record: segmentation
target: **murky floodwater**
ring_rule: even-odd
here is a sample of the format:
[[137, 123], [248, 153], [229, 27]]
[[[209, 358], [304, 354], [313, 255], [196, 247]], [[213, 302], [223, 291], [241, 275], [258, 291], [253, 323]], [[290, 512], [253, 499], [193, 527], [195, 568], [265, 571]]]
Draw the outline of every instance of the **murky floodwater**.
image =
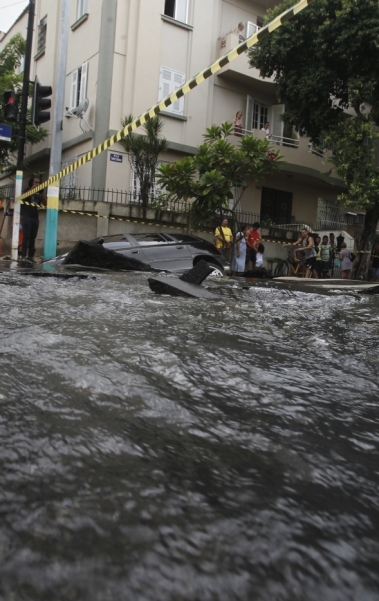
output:
[[38, 600], [111, 601], [375, 601], [379, 599], [379, 298], [334, 294], [329, 296], [277, 290], [267, 285], [243, 291], [235, 282], [207, 282], [220, 298], [214, 303], [156, 296], [148, 290], [145, 274], [96, 275], [96, 279], [72, 280], [41, 279], [7, 273], [0, 276], [1, 313], [0, 364], [0, 601]]

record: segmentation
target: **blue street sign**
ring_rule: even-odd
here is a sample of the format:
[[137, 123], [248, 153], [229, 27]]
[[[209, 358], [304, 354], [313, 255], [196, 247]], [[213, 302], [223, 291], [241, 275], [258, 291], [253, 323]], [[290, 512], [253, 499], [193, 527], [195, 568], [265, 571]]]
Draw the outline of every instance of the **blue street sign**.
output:
[[110, 153], [110, 161], [116, 162], [118, 163], [122, 163], [123, 161], [123, 155], [121, 154], [114, 153]]
[[12, 127], [8, 125], [2, 124], [0, 124], [0, 140], [5, 141], [11, 141], [12, 137]]

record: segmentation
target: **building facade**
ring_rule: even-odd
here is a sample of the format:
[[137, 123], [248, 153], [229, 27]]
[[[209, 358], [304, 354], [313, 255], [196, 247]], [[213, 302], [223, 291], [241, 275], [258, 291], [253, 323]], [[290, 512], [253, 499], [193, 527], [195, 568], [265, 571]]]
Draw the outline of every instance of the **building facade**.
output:
[[[138, 116], [232, 48], [262, 25], [265, 11], [279, 2], [270, 0], [143, 0], [71, 0], [65, 95], [65, 112], [62, 116], [63, 139], [62, 166], [67, 166], [120, 129], [122, 119], [127, 115]], [[270, 141], [282, 154], [284, 161], [279, 172], [264, 182], [250, 182], [240, 201], [241, 211], [260, 215], [262, 220], [273, 223], [305, 223], [315, 227], [322, 215], [330, 214], [332, 206], [342, 216], [335, 199], [343, 189], [341, 180], [330, 169], [323, 154], [312, 148], [306, 138], [300, 138], [293, 132], [284, 131], [281, 115], [285, 107], [278, 103], [275, 84], [270, 80], [263, 80], [256, 69], [249, 68], [247, 55], [243, 54], [162, 113], [165, 135], [169, 144], [168, 152], [161, 156], [161, 161], [171, 161], [196, 152], [206, 128], [224, 121], [232, 121], [238, 111], [243, 112], [244, 131], [261, 138], [266, 135], [261, 129], [267, 120], [270, 124]], [[91, 189], [94, 201], [102, 201], [102, 190], [132, 190], [135, 185], [125, 151], [121, 145], [116, 145], [62, 180], [61, 189], [72, 190], [85, 187]], [[55, 91], [57, 41], [59, 32], [60, 0], [36, 0], [36, 10], [31, 79], [37, 76], [42, 85], [51, 85]], [[27, 149], [26, 160], [30, 173], [42, 171], [48, 174], [50, 135], [46, 140]], [[0, 48], [18, 31], [26, 35], [27, 14], [25, 12], [0, 42]], [[73, 110], [88, 98], [88, 108], [82, 121], [73, 116]], [[352, 227], [363, 219], [351, 217]], [[49, 121], [44, 127], [52, 128]]]

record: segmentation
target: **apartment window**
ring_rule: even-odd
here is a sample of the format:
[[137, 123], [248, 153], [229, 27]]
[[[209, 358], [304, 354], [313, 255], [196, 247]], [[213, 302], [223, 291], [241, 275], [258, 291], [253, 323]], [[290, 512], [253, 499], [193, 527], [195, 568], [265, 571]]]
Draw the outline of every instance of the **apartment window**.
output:
[[[71, 172], [65, 176], [60, 180], [60, 190], [61, 198], [66, 198], [71, 199], [75, 198], [75, 191], [77, 179], [77, 170]], [[77, 154], [69, 158], [63, 159], [62, 158], [61, 167], [62, 170], [68, 167], [78, 159]]]
[[165, 0], [165, 4], [164, 15], [171, 17], [176, 20], [186, 23], [188, 22], [188, 8], [189, 0]]
[[38, 55], [44, 51], [46, 47], [47, 24], [47, 16], [44, 17], [44, 18], [39, 21], [38, 30], [37, 51], [37, 55]]
[[[178, 88], [182, 86], [185, 82], [185, 74], [180, 72], [175, 71], [165, 67], [161, 67], [160, 72], [158, 101], [159, 101], [168, 96]], [[164, 110], [167, 112], [178, 115], [183, 115], [184, 111], [184, 99], [183, 96]]]
[[257, 24], [258, 28], [260, 28], [264, 26], [264, 17], [262, 16], [258, 16], [257, 19]]
[[[131, 179], [130, 188], [133, 196], [133, 200], [138, 202], [140, 194], [141, 188], [140, 180], [136, 173], [131, 169]], [[160, 194], [165, 192], [165, 189], [157, 183], [156, 178], [158, 167], [163, 164], [167, 164], [167, 161], [158, 161], [156, 168], [154, 177], [153, 184], [150, 190], [150, 197], [153, 198]]]
[[259, 29], [258, 25], [252, 22], [248, 21], [246, 24], [246, 39], [247, 39], [257, 32]]
[[266, 105], [259, 102], [249, 96], [247, 97], [246, 120], [246, 130], [250, 131], [254, 129], [262, 129], [265, 123], [269, 120], [268, 116], [269, 112], [269, 107]]
[[85, 62], [77, 69], [72, 73], [71, 92], [70, 104], [70, 108], [74, 108], [78, 106], [81, 101], [87, 96], [87, 89], [88, 67], [88, 62]]
[[292, 207], [292, 193], [280, 190], [263, 187], [262, 189], [261, 204], [261, 221], [263, 222], [269, 220], [276, 224], [282, 224], [291, 223]]
[[25, 57], [24, 55], [20, 57], [20, 63], [16, 71], [19, 75], [20, 74], [24, 73], [25, 65]]
[[88, 12], [88, 0], [78, 0], [77, 3], [77, 20], [81, 18], [82, 16]]

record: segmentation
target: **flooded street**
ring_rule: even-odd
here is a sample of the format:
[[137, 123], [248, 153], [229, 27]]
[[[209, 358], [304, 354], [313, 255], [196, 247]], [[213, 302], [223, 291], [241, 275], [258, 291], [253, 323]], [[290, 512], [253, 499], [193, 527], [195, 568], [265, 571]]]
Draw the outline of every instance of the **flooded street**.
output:
[[0, 354], [0, 601], [379, 601], [379, 297], [341, 293], [315, 294], [284, 290], [266, 282], [246, 290], [236, 281], [209, 279], [204, 284], [219, 297], [214, 303], [155, 295], [149, 290], [146, 275], [93, 273], [86, 279], [33, 278], [14, 273], [0, 273], [2, 315]]

